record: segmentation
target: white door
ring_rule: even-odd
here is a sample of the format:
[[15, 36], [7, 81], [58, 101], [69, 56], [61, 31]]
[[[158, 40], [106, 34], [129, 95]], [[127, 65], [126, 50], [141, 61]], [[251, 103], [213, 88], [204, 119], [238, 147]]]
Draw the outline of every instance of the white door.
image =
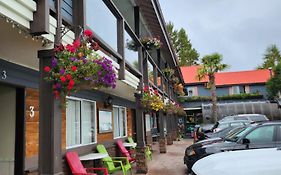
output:
[[0, 143], [1, 141], [0, 148], [0, 175], [13, 175], [14, 173], [14, 164], [15, 144], [15, 132], [16, 108], [15, 110], [16, 102], [16, 90], [17, 89], [8, 87], [2, 86], [0, 84]]

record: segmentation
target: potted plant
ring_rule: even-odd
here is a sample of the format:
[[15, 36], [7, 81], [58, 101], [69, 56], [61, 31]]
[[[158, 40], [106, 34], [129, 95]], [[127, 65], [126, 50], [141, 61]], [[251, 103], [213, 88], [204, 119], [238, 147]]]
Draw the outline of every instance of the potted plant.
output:
[[96, 52], [99, 48], [99, 46], [92, 38], [92, 32], [89, 30], [85, 30], [82, 35], [71, 44], [65, 46], [61, 44], [54, 48], [56, 57], [52, 58], [50, 66], [45, 66], [44, 70], [47, 74], [45, 80], [53, 83], [53, 91], [55, 98], [60, 99], [64, 101], [65, 97], [71, 93], [81, 89], [97, 89], [103, 87], [107, 87], [116, 88], [116, 72], [113, 66], [111, 61], [104, 57], [99, 56]]
[[168, 114], [173, 114], [175, 111], [175, 106], [170, 100], [164, 107], [163, 111]]

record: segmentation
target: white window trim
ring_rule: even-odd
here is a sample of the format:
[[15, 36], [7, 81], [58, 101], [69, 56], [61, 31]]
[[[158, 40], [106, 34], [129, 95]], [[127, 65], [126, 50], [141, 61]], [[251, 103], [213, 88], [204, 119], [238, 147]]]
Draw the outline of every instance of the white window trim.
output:
[[[127, 133], [128, 128], [127, 125], [127, 108], [123, 106], [113, 105], [113, 109], [114, 107], [117, 108], [124, 108], [125, 110], [125, 129], [126, 127], [125, 132], [125, 136], [121, 136], [115, 137], [114, 134], [114, 127], [113, 130], [113, 137], [114, 139], [123, 138], [127, 137], [128, 134]], [[114, 123], [114, 113], [113, 115], [113, 121]], [[115, 128], [115, 123], [114, 124], [113, 122], [114, 126]]]
[[[75, 100], [80, 101], [81, 103], [81, 114], [82, 116], [83, 106], [83, 101], [91, 102], [94, 103], [95, 107], [95, 121], [94, 119], [95, 123], [95, 141], [90, 143], [85, 144], [81, 143], [83, 144], [79, 144], [71, 146], [66, 146], [66, 149], [76, 148], [78, 147], [90, 145], [93, 145], [97, 143], [97, 110], [96, 101], [91, 100], [77, 97], [69, 96], [67, 96], [66, 99]], [[67, 136], [67, 134], [65, 134], [65, 138]], [[83, 130], [81, 127], [81, 131]], [[67, 142], [67, 138], [64, 139], [66, 139]], [[81, 120], [80, 122], [82, 122]]]

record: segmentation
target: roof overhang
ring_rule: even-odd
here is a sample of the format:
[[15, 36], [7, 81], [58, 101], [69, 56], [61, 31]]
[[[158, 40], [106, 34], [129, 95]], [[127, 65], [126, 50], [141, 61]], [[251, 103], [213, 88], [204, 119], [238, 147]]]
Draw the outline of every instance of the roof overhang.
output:
[[162, 49], [163, 53], [167, 55], [172, 58], [167, 60], [168, 63], [171, 67], [172, 68], [176, 70], [176, 74], [179, 78], [182, 84], [183, 83], [184, 83], [182, 74], [179, 66], [177, 57], [172, 46], [172, 44], [166, 28], [166, 25], [164, 19], [163, 14], [161, 10], [160, 5], [158, 0], [137, 0], [137, 5], [139, 6], [143, 16], [145, 20], [148, 24], [148, 27], [154, 36], [159, 36], [161, 40], [162, 44], [163, 42]]

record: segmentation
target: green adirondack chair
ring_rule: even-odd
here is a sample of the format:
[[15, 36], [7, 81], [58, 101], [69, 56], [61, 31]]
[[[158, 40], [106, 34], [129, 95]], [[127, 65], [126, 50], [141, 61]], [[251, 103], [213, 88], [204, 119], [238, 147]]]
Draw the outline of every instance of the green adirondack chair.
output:
[[[128, 137], [128, 139], [127, 139], [129, 143], [135, 143], [133, 139], [131, 138], [133, 137]], [[134, 149], [137, 147], [132, 147]]]
[[[130, 170], [131, 174], [132, 175], [132, 171], [131, 166], [127, 158], [125, 157], [111, 157], [109, 156], [102, 159], [102, 160], [104, 164], [107, 168], [110, 175], [111, 174], [118, 171], [122, 171], [123, 173], [123, 175], [126, 175], [128, 170]], [[100, 153], [109, 154], [104, 146], [104, 145], [99, 144], [98, 146], [97, 144], [97, 151]]]
[[[152, 154], [151, 147], [149, 146], [147, 146], [145, 152], [145, 154], [148, 160], [152, 160]], [[133, 137], [128, 137], [128, 139], [127, 139], [129, 143], [135, 143], [133, 139], [131, 138]], [[135, 147], [131, 147], [134, 149], [135, 149]]]

